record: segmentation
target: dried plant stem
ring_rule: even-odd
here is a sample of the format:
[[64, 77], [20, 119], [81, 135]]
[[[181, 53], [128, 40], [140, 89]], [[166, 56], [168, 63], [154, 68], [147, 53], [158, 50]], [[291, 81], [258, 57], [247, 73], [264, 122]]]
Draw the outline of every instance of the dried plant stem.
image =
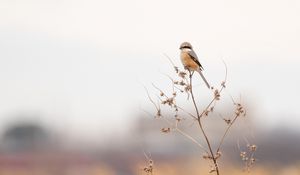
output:
[[144, 86], [144, 88], [147, 94], [148, 98], [150, 101], [155, 107], [157, 111], [160, 111], [159, 105], [158, 107], [155, 102], [154, 102], [150, 96], [148, 89]]
[[181, 107], [177, 105], [178, 109], [182, 110], [184, 112], [192, 117], [193, 119], [197, 120], [199, 119], [192, 114]]
[[[208, 154], [210, 153], [205, 149], [206, 148], [202, 145], [194, 138], [180, 129], [178, 127], [178, 122], [176, 119], [175, 130], [185, 137], [189, 139], [197, 145], [204, 151]], [[160, 109], [155, 103], [150, 96], [148, 91], [147, 88], [144, 87], [147, 93], [148, 98], [150, 101], [155, 107], [159, 112], [160, 110]], [[159, 118], [160, 117], [167, 123], [171, 126], [173, 125], [171, 121], [169, 121], [166, 117], [161, 114], [160, 114]], [[192, 117], [196, 117], [194, 116], [193, 115], [189, 113]], [[159, 89], [162, 93], [162, 91], [158, 88], [158, 91]], [[152, 85], [155, 87], [157, 86]], [[145, 110], [144, 112], [146, 112]]]
[[218, 147], [217, 148], [216, 154], [218, 152], [219, 152], [221, 147], [223, 143], [225, 138], [233, 124], [234, 124], [239, 115], [235, 115], [235, 118], [231, 121], [233, 122], [230, 122], [226, 130], [225, 131], [223, 136], [222, 137]]
[[[221, 93], [225, 88], [225, 86], [227, 79], [227, 66], [225, 62], [223, 61], [225, 68], [225, 76], [224, 80], [221, 85], [222, 85], [220, 90], [219, 93], [220, 95]], [[204, 109], [200, 115], [201, 118], [204, 114], [210, 107], [217, 99], [217, 98], [215, 95], [214, 97], [206, 107], [205, 110]]]
[[205, 146], [203, 146], [197, 141], [196, 140], [196, 139], [184, 132], [180, 129], [177, 127], [174, 129], [182, 135], [189, 139], [197, 145], [204, 151], [208, 154], [210, 153], [203, 147]]
[[[215, 96], [206, 107], [205, 109], [204, 107], [204, 109], [200, 115], [199, 114], [200, 118], [201, 118], [210, 107], [216, 100], [218, 98]], [[219, 94], [223, 91], [224, 87], [222, 86], [219, 92]]]
[[[215, 157], [209, 140], [208, 137], [205, 132], [201, 122], [201, 115], [203, 115], [204, 111], [200, 116], [200, 114], [196, 103], [195, 100], [193, 92], [192, 83], [192, 74], [190, 71], [190, 91], [191, 95], [195, 110], [196, 110], [197, 116], [198, 117], [197, 120], [202, 133], [205, 138], [207, 145], [209, 149], [210, 155], [214, 164], [217, 175], [219, 175], [219, 169], [216, 158]], [[211, 105], [214, 100], [212, 100], [212, 101], [208, 106], [207, 108]]]
[[[184, 109], [184, 108], [181, 107], [176, 104], [175, 104], [177, 108], [189, 115], [191, 117], [195, 119], [196, 121], [197, 119], [197, 117]], [[164, 97], [169, 98], [166, 94], [167, 93], [165, 93], [159, 88], [154, 84], [152, 82], [152, 86], [159, 91], [161, 92], [159, 93], [162, 93]], [[158, 97], [160, 100], [160, 101], [164, 101], [162, 99]], [[152, 98], [150, 101], [154, 102], [153, 101]], [[149, 99], [149, 94], [147, 94], [148, 96]], [[174, 90], [173, 92], [175, 92]]]
[[[205, 149], [206, 148], [202, 145], [194, 138], [180, 129], [178, 127], [178, 121], [176, 121], [175, 128], [175, 130], [181, 134], [182, 135], [189, 139], [197, 145], [204, 151], [208, 154], [209, 152]], [[171, 126], [173, 125], [171, 121], [170, 121], [165, 117], [163, 115], [161, 116], [163, 120]]]

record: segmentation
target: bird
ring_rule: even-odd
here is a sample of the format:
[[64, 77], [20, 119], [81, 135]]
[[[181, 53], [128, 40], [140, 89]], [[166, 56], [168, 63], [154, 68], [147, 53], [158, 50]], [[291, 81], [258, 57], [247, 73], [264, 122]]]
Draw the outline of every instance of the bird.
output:
[[181, 61], [185, 69], [186, 69], [193, 72], [193, 71], [197, 71], [200, 75], [208, 88], [210, 89], [210, 86], [203, 74], [202, 75], [203, 68], [199, 61], [197, 56], [193, 49], [192, 45], [188, 42], [183, 42], [180, 46], [181, 53], [180, 54]]

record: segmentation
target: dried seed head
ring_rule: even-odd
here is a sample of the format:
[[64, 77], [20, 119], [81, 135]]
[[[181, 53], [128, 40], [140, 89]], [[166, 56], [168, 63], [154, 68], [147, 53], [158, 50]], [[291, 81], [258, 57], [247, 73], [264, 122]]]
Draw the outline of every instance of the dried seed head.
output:
[[174, 103], [174, 98], [173, 97], [172, 98], [168, 98], [164, 101], [163, 101], [165, 105], [166, 103], [170, 106], [172, 106]]
[[165, 128], [163, 128], [162, 127], [161, 132], [165, 133], [169, 133], [171, 131], [169, 127]]
[[186, 74], [185, 72], [180, 71], [178, 74], [179, 77], [184, 78], [185, 78]]
[[255, 158], [251, 158], [250, 161], [251, 165], [252, 164], [257, 160]]
[[145, 173], [146, 172], [148, 174], [152, 174], [153, 170], [153, 167], [149, 167], [151, 166], [147, 167], [146, 167], [143, 169]]
[[179, 82], [179, 85], [183, 86], [187, 85], [186, 84], [183, 80]]
[[214, 167], [213, 166], [209, 172], [210, 173], [212, 173], [216, 171], [216, 168]]
[[205, 110], [204, 113], [205, 116], [208, 116], [209, 112], [209, 110]]
[[177, 106], [175, 105], [174, 104], [175, 112], [178, 112], [179, 111]]
[[216, 89], [214, 92], [214, 96], [216, 100], [220, 100], [220, 94], [218, 90]]
[[179, 72], [179, 68], [176, 66], [174, 66], [174, 69], [177, 74]]
[[222, 87], [225, 88], [226, 88], [225, 82], [224, 80], [221, 84]]
[[203, 159], [209, 160], [213, 159], [212, 156], [208, 155], [203, 155]]
[[158, 109], [156, 115], [157, 118], [161, 117], [161, 111], [162, 110]]
[[257, 148], [257, 146], [253, 144], [254, 145], [249, 145], [248, 147], [249, 151], [255, 152]]
[[221, 157], [222, 153], [219, 151], [218, 151], [215, 156], [215, 159], [217, 159]]
[[255, 152], [257, 148], [256, 145], [252, 145], [248, 144], [247, 146], [248, 150], [248, 152], [241, 152], [240, 155], [242, 159], [243, 162], [244, 160], [245, 164], [244, 170], [247, 170], [249, 172], [251, 168], [254, 164], [256, 160], [253, 156], [254, 154], [254, 150]]
[[183, 119], [181, 118], [177, 115], [175, 115], [175, 118], [177, 122], [179, 122]]
[[186, 85], [184, 89], [186, 91], [184, 92], [189, 92], [191, 90], [191, 86], [190, 85]]
[[247, 153], [243, 151], [241, 152], [240, 153], [240, 157], [242, 157], [242, 158], [246, 157]]
[[231, 119], [224, 119], [226, 118], [222, 119], [227, 123], [225, 124], [230, 124], [231, 123]]
[[235, 114], [238, 116], [242, 115], [241, 114], [245, 115], [245, 111], [243, 107], [240, 103], [237, 103], [236, 106]]

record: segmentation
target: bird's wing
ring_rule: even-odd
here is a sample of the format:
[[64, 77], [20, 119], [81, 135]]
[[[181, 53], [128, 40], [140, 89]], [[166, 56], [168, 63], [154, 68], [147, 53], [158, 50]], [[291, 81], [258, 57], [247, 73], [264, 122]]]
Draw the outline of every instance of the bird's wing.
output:
[[199, 61], [197, 56], [195, 52], [193, 50], [189, 50], [188, 53], [191, 57], [195, 63], [199, 65], [200, 70], [203, 70], [203, 68]]

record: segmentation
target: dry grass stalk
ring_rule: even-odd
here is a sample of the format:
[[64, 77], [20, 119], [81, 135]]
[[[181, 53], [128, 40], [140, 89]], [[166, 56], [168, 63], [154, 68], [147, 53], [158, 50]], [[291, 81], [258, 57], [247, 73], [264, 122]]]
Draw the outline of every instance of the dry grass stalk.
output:
[[148, 175], [153, 175], [154, 167], [154, 163], [152, 159], [144, 152], [144, 155], [147, 160], [148, 164], [148, 165], [143, 168], [143, 171]]

